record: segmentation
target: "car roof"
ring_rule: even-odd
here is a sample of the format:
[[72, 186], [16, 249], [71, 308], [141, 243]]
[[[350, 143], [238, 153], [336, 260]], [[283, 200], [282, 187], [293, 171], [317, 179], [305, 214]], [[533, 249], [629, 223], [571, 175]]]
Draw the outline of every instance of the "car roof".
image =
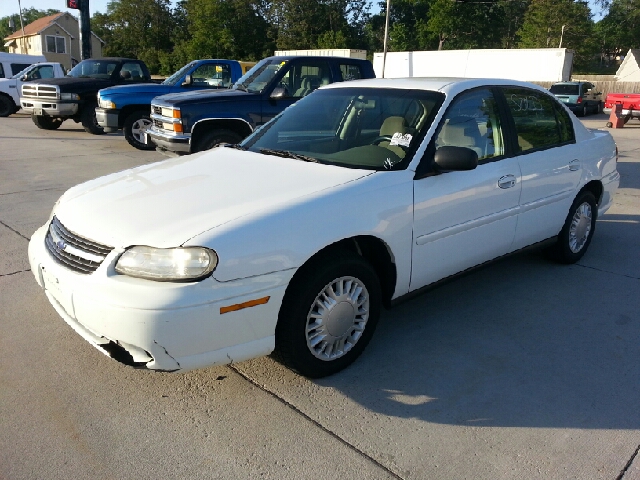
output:
[[265, 60], [282, 60], [280, 61], [291, 60], [300, 58], [307, 59], [315, 59], [322, 60], [339, 61], [362, 62], [368, 62], [368, 60], [348, 57], [331, 56], [309, 55], [285, 55], [281, 56], [276, 56], [266, 57]]
[[322, 89], [333, 88], [348, 88], [354, 86], [361, 88], [382, 88], [423, 90], [438, 91], [443, 93], [448, 96], [467, 90], [480, 87], [503, 86], [511, 86], [531, 88], [548, 94], [548, 91], [537, 85], [532, 83], [508, 79], [490, 78], [481, 78], [429, 77], [411, 77], [407, 78], [391, 78], [385, 79], [381, 78], [349, 81], [330, 84], [322, 87]]

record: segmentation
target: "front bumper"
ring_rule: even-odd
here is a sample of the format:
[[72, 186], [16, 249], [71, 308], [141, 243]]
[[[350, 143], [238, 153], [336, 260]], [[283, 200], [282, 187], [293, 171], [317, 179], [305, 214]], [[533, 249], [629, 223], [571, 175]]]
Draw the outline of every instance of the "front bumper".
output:
[[77, 114], [78, 110], [78, 103], [73, 101], [64, 101], [57, 99], [48, 99], [42, 100], [29, 97], [20, 97], [20, 105], [24, 112], [30, 114], [58, 117], [65, 116], [73, 116]]
[[147, 130], [147, 134], [153, 143], [161, 150], [175, 153], [179, 155], [191, 153], [190, 135], [186, 134], [169, 134], [162, 132], [155, 128], [152, 127]]
[[119, 124], [119, 114], [120, 110], [115, 110], [111, 109], [109, 110], [98, 107], [95, 109], [97, 122], [101, 127], [106, 128], [113, 128], [118, 129], [122, 127]]
[[[131, 366], [166, 371], [182, 371], [214, 365], [228, 364], [269, 354], [274, 348], [275, 328], [279, 311], [286, 287], [293, 274], [293, 270], [227, 282], [218, 282], [212, 277], [192, 283], [155, 282], [116, 274], [114, 265], [124, 248], [115, 248], [93, 274], [76, 273], [54, 260], [45, 246], [44, 240], [49, 223], [34, 232], [29, 244], [29, 259], [32, 272], [58, 314], [80, 335], [107, 355]], [[220, 308], [238, 304], [269, 296], [268, 303], [222, 314]]]

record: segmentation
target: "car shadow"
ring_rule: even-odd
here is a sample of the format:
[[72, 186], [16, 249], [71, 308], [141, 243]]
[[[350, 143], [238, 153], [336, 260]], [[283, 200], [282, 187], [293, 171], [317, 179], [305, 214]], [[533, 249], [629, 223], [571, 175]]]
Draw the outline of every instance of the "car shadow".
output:
[[[640, 274], [633, 277], [588, 266], [590, 251], [579, 264], [568, 266], [551, 263], [538, 251], [529, 251], [506, 258], [458, 279], [383, 313], [380, 324], [372, 341], [358, 362], [340, 374], [317, 381], [320, 385], [335, 388], [367, 409], [386, 415], [446, 424], [478, 426], [610, 429], [640, 429], [640, 298]], [[639, 216], [619, 219], [619, 225], [630, 225], [640, 235]], [[608, 230], [608, 225], [597, 225], [600, 230]]]

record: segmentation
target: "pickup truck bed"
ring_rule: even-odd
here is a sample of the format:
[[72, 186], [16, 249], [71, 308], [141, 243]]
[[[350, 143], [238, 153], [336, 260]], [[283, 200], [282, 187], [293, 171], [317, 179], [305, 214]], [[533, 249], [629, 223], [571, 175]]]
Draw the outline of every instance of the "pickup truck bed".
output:
[[615, 104], [619, 103], [623, 105], [622, 110], [622, 114], [625, 120], [625, 124], [631, 117], [640, 118], [640, 94], [611, 93], [606, 96], [604, 107], [604, 111], [606, 114], [610, 114]]

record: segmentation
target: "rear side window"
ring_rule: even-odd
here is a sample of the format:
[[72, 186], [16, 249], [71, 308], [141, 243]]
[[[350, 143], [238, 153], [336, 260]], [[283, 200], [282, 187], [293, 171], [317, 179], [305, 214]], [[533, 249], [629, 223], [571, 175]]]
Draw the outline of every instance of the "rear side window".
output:
[[519, 152], [523, 152], [550, 147], [563, 143], [560, 126], [556, 116], [556, 102], [548, 96], [540, 92], [523, 88], [504, 88], [505, 98], [515, 124]]
[[343, 81], [356, 80], [363, 78], [362, 72], [360, 66], [352, 64], [340, 64], [339, 66], [342, 76]]
[[2, 63], [0, 63], [0, 78], [5, 78], [4, 68], [3, 67]]
[[573, 124], [568, 112], [560, 105], [556, 105], [556, 114], [560, 131], [560, 138], [562, 143], [575, 143], [575, 136], [573, 128]]
[[32, 64], [27, 63], [27, 64], [16, 63], [12, 63], [11, 65], [11, 69], [12, 71], [11, 76], [15, 75], [30, 66]]

